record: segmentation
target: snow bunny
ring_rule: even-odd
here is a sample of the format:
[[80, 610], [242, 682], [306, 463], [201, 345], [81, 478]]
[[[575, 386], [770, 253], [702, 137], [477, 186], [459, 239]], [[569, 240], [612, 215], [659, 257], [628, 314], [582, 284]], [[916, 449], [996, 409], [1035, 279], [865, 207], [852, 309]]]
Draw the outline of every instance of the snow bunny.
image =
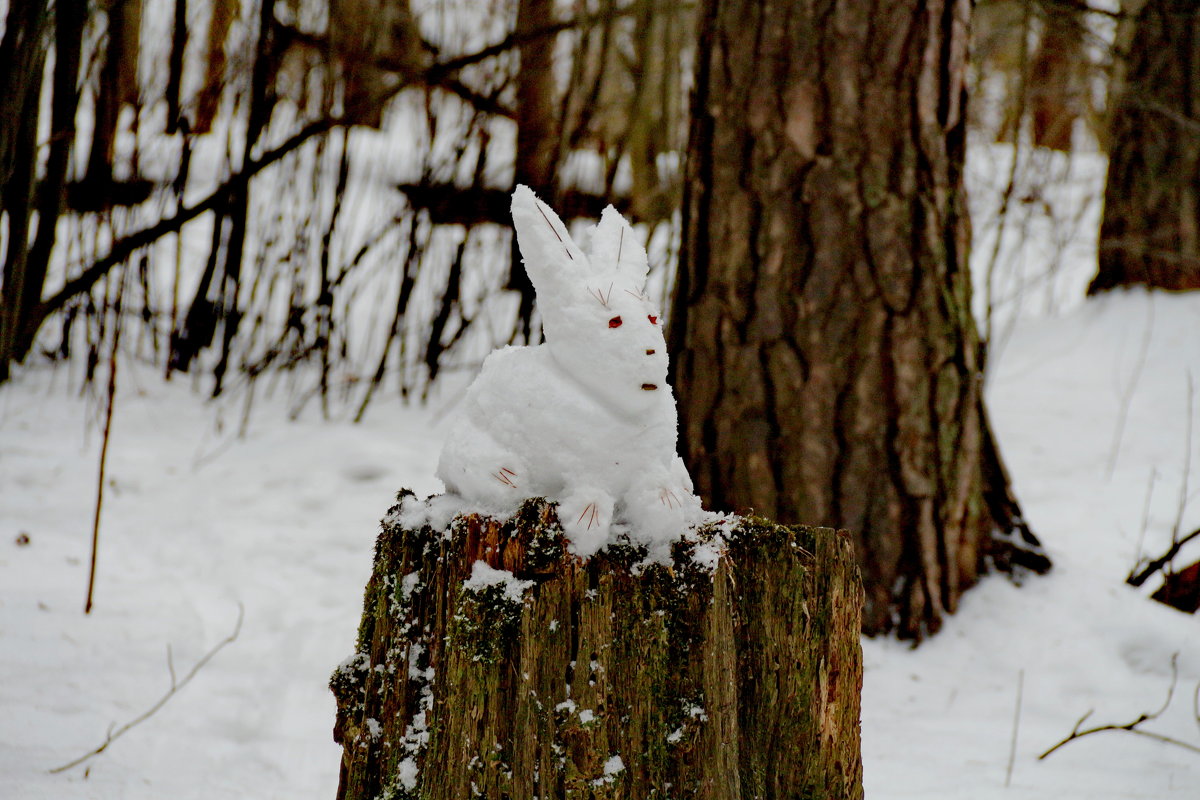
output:
[[506, 347], [489, 354], [466, 396], [443, 450], [437, 472], [449, 493], [491, 510], [509, 514], [526, 497], [542, 496], [559, 503], [559, 517], [576, 554], [587, 558], [607, 543], [614, 525], [665, 558], [671, 542], [703, 515], [689, 476], [676, 451], [677, 421], [674, 397], [666, 381], [668, 361], [659, 312], [644, 294], [648, 266], [646, 253], [629, 224], [610, 205], [590, 232], [587, 253], [574, 242], [559, 217], [526, 186], [518, 186], [512, 198], [512, 215], [523, 262], [536, 291], [547, 343], [528, 347]]

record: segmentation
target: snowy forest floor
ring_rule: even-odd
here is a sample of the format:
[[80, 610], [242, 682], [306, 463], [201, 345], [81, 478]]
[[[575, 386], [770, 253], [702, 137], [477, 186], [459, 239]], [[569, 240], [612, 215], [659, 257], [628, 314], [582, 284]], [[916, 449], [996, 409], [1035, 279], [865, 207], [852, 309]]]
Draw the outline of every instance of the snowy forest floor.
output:
[[[325, 683], [332, 668], [351, 652], [377, 523], [398, 487], [433, 492], [441, 424], [436, 411], [379, 401], [363, 424], [286, 419], [286, 393], [258, 400], [248, 434], [237, 437], [240, 407], [213, 408], [182, 382], [163, 384], [152, 371], [129, 365], [123, 372], [112, 434], [94, 613], [82, 616], [100, 435], [98, 390], [80, 393], [62, 370], [32, 369], [0, 394], [0, 798], [333, 798], [339, 752], [329, 737], [335, 709]], [[1200, 420], [1192, 420], [1192, 476], [1187, 476], [1188, 374], [1200, 380], [1200, 297], [1129, 292], [1092, 301], [1063, 316], [1024, 322], [997, 357], [987, 397], [1026, 514], [1056, 561], [1053, 573], [1018, 586], [993, 576], [973, 590], [942, 632], [916, 650], [892, 640], [866, 640], [863, 732], [868, 798], [1196, 798], [1200, 782], [1200, 753], [1118, 731], [1089, 736], [1037, 761], [1091, 709], [1089, 724], [1125, 723], [1161, 705], [1171, 684], [1171, 656], [1177, 652], [1178, 685], [1170, 708], [1143, 728], [1200, 745], [1193, 704], [1200, 676], [1200, 620], [1157, 604], [1123, 582], [1137, 555], [1164, 551], [1185, 489], [1182, 532], [1200, 525]], [[168, 647], [178, 676], [233, 629], [241, 603], [246, 617], [240, 634], [164, 707], [85, 765], [54, 776], [46, 772], [100, 745], [110, 724], [129, 722], [169, 688]], [[1004, 786], [1021, 670], [1024, 691], [1010, 788]]]
[[[110, 448], [94, 612], [82, 615], [102, 422], [101, 389], [81, 390], [69, 369], [28, 368], [0, 391], [0, 798], [177, 798], [334, 798], [339, 751], [330, 738], [335, 704], [325, 684], [333, 667], [351, 653], [378, 521], [401, 486], [426, 494], [440, 489], [433, 475], [452, 391], [447, 387], [425, 409], [377, 399], [362, 424], [322, 421], [313, 402], [295, 422], [287, 419], [293, 399], [283, 387], [257, 397], [249, 430], [240, 436], [241, 405], [207, 403], [183, 381], [164, 384], [153, 368], [124, 359]], [[1028, 519], [1056, 562], [1054, 571], [1018, 587], [995, 575], [971, 591], [943, 631], [916, 650], [893, 640], [866, 640], [863, 733], [866, 794], [870, 800], [962, 798], [1200, 798], [1200, 753], [1116, 730], [1083, 738], [1039, 761], [1090, 710], [1087, 725], [1124, 724], [1161, 707], [1178, 671], [1172, 703], [1141, 728], [1200, 746], [1200, 621], [1147, 599], [1157, 580], [1137, 591], [1123, 583], [1138, 557], [1163, 553], [1176, 526], [1184, 534], [1200, 526], [1200, 296], [1133, 291], [1027, 318], [995, 335], [987, 394], [994, 425]], [[135, 719], [161, 697], [176, 680], [233, 631], [241, 606], [245, 616], [241, 632], [163, 707], [89, 762], [56, 775], [47, 772], [101, 745], [109, 728]], [[1005, 781], [1015, 726], [1017, 740], [1009, 787]], [[1178, 566], [1200, 557], [1194, 546]]]

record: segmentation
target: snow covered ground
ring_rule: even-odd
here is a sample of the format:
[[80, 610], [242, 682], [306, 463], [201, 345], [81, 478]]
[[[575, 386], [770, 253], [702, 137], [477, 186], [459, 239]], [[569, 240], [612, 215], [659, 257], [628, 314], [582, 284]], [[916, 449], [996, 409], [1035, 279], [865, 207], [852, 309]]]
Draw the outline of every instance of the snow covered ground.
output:
[[[110, 448], [94, 612], [82, 615], [102, 415], [98, 389], [81, 390], [67, 369], [31, 368], [0, 390], [0, 798], [333, 798], [339, 752], [330, 739], [335, 704], [325, 685], [330, 671], [351, 652], [378, 519], [400, 486], [431, 493], [449, 387], [426, 408], [405, 408], [381, 397], [361, 425], [319, 420], [312, 403], [300, 420], [286, 420], [293, 400], [284, 388], [256, 398], [249, 432], [239, 438], [242, 407], [208, 405], [182, 381], [164, 385], [154, 369], [124, 360]], [[1192, 708], [1200, 680], [1200, 620], [1154, 603], [1122, 582], [1139, 554], [1160, 554], [1177, 519], [1185, 534], [1200, 525], [1200, 295], [1166, 296], [1130, 291], [1079, 305], [1051, 304], [1007, 327], [990, 369], [988, 396], [997, 431], [1027, 516], [1055, 560], [1054, 572], [1018, 587], [996, 576], [974, 589], [940, 634], [916, 650], [891, 640], [866, 641], [863, 734], [868, 798], [1200, 798], [1200, 753], [1116, 731], [1085, 737], [1038, 761], [1090, 709], [1088, 724], [1125, 723], [1162, 706], [1176, 662], [1179, 681], [1170, 707], [1143, 728], [1200, 746], [1200, 722]], [[57, 775], [47, 772], [101, 745], [110, 726], [125, 724], [154, 704], [177, 678], [233, 630], [243, 608], [240, 634], [163, 707], [92, 760]], [[1020, 681], [1022, 693], [1010, 787], [1005, 786]], [[1091, 267], [1074, 257], [1076, 299]]]
[[[1188, 375], [1195, 377], [1191, 463], [1200, 466], [1200, 296], [1163, 296], [1138, 291], [1091, 301], [1063, 317], [1023, 322], [993, 372], [987, 399], [1025, 514], [1055, 560], [1054, 572], [1017, 588], [1003, 578], [989, 578], [967, 595], [960, 611], [940, 634], [913, 652], [895, 641], [865, 641], [864, 762], [868, 798], [1200, 798], [1200, 754], [1119, 731], [1077, 739], [1041, 762], [1036, 757], [1067, 735], [1081, 716], [1094, 709], [1085, 726], [1128, 723], [1161, 707], [1171, 684], [1171, 656], [1177, 652], [1178, 685], [1170, 708], [1143, 728], [1200, 746], [1200, 709], [1192, 704], [1200, 687], [1200, 619], [1163, 606], [1123, 583], [1139, 552], [1154, 556], [1166, 550], [1186, 480]], [[1200, 528], [1200, 474], [1192, 469], [1181, 532]], [[1004, 786], [1021, 672], [1024, 688], [1010, 788]], [[1153, 478], [1154, 490], [1146, 516], [1146, 497]]]

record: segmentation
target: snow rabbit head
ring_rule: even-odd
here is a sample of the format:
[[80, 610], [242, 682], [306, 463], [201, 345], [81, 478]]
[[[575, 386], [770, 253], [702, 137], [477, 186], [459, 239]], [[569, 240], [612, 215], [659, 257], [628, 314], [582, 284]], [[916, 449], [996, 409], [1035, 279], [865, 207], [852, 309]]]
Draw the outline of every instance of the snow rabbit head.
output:
[[666, 383], [668, 360], [659, 311], [644, 294], [648, 268], [646, 251], [625, 219], [610, 205], [603, 212], [599, 223], [588, 231], [586, 252], [575, 243], [559, 217], [526, 186], [518, 186], [513, 194], [512, 211], [514, 227], [527, 272], [536, 290], [547, 344], [557, 364], [609, 408], [634, 415], [661, 403], [669, 393]]

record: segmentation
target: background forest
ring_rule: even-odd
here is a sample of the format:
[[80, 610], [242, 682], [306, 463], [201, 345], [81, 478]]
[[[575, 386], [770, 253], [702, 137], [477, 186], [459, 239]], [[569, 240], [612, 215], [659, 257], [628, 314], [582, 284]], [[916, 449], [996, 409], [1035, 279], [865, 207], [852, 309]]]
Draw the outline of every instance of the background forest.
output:
[[[813, 264], [856, 250], [905, 252], [897, 270], [931, 274], [940, 323], [920, 314], [912, 341], [942, 341], [961, 371], [956, 404], [942, 407], [943, 382], [915, 392], [930, 409], [936, 484], [968, 461], [984, 510], [958, 533], [937, 490], [932, 533], [923, 540], [885, 524], [858, 540], [868, 592], [867, 632], [926, 642], [915, 651], [889, 638], [866, 639], [864, 757], [869, 797], [991, 796], [1011, 784], [1025, 796], [1187, 797], [1200, 780], [1200, 653], [1195, 619], [1150, 601], [1153, 592], [1189, 612], [1200, 606], [1200, 508], [1191, 474], [1200, 307], [1186, 290], [1200, 288], [1199, 11], [1181, 0], [982, 0], [976, 3], [859, 3], [849, 47], [818, 26], [790, 69], [810, 77], [802, 92], [772, 73], [741, 93], [735, 69], [712, 69], [713, 52], [733, 52], [744, 20], [748, 64], [783, 63], [770, 34], [798, 24], [774, 3], [637, 0], [26, 0], [3, 7], [0, 83], [0, 672], [5, 686], [0, 781], [18, 796], [332, 796], [336, 767], [326, 675], [349, 652], [376, 519], [401, 485], [429, 492], [445, 414], [490, 349], [541, 339], [532, 287], [514, 260], [508, 208], [513, 185], [527, 183], [578, 227], [614, 203], [648, 241], [652, 292], [670, 324], [684, 454], [709, 503], [862, 530], [861, 520], [885, 517], [844, 498], [893, 497], [856, 476], [889, 455], [869, 442], [896, 437], [896, 420], [838, 403], [806, 441], [832, 440], [848, 454], [829, 501], [780, 463], [752, 486], [730, 489], [754, 462], [753, 437], [709, 424], [744, 414], [744, 407], [689, 405], [717, 373], [744, 387], [759, 379], [734, 359], [705, 363], [704, 316], [759, 292], [812, 310], [813, 286], [717, 275], [723, 246], [771, 227], [720, 213], [763, 184], [748, 168], [730, 183], [696, 168], [736, 149], [703, 124], [728, 97], [778, 87], [779, 124], [732, 117], [793, 142], [803, 176], [847, 152], [869, 168], [872, 143], [895, 131], [881, 195], [930, 197], [925, 227], [851, 222], [846, 202], [760, 200], [759, 206], [805, 222]], [[930, 74], [899, 58], [896, 98], [857, 100], [858, 117], [839, 116], [838, 52], [864, 75], [893, 18], [912, 12], [941, 56]], [[241, 604], [246, 624], [185, 691], [103, 754], [55, 777], [44, 773], [105, 741], [105, 725], [133, 720], [230, 634]], [[870, 328], [865, 316], [818, 318], [834, 363], [859, 376], [875, 369], [833, 332]], [[1037, 762], [1091, 707], [1095, 724], [1131, 722], [1173, 741], [1110, 730]], [[912, 192], [903, 185], [909, 134], [945, 157]], [[952, 416], [984, 444], [937, 448]], [[933, 129], [920, 120], [921, 76], [939, 85]], [[838, 398], [870, 391], [849, 378], [829, 385]], [[811, 2], [797, 18], [821, 20], [833, 7]], [[851, 418], [875, 431], [847, 443]], [[859, 307], [835, 291], [835, 309]]]

